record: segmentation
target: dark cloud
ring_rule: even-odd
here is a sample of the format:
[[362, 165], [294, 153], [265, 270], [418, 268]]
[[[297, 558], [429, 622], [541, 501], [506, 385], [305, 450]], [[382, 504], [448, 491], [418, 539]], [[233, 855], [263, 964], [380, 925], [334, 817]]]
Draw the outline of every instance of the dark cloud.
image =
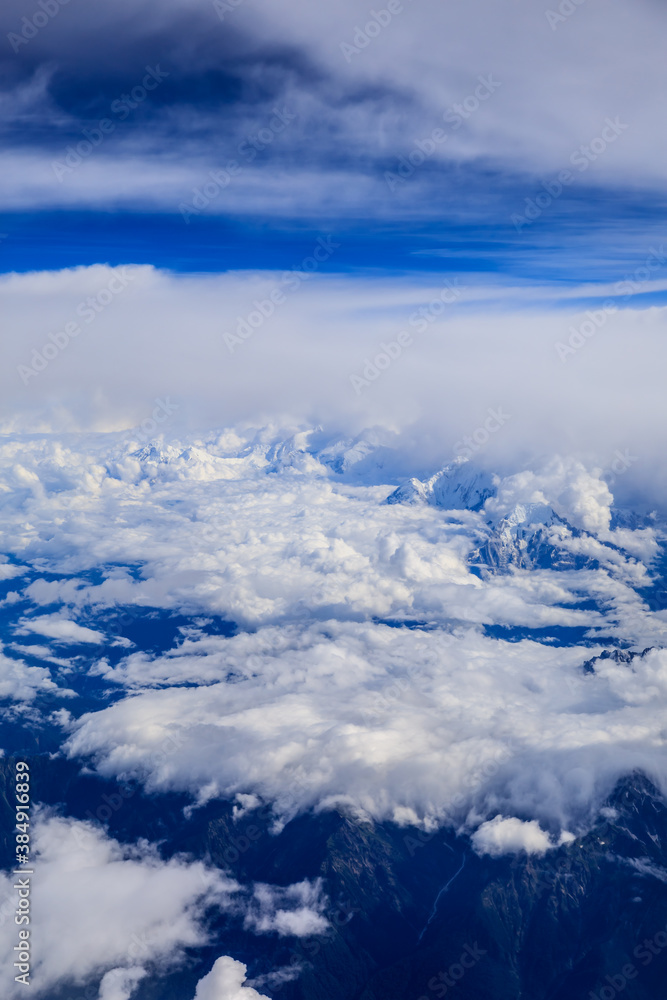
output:
[[[364, 188], [368, 180], [380, 180], [387, 214], [401, 216], [401, 201], [413, 202], [407, 213], [447, 213], [447, 192], [464, 189], [463, 210], [475, 212], [482, 177], [525, 178], [518, 206], [533, 194], [530, 180], [551, 182], [584, 144], [595, 142], [608, 117], [623, 124], [617, 141], [583, 165], [572, 190], [592, 187], [604, 191], [635, 184], [655, 190], [660, 184], [661, 151], [651, 122], [664, 88], [662, 60], [650, 58], [665, 14], [652, 5], [615, 0], [602, 11], [597, 0], [588, 0], [564, 24], [550, 25], [546, 11], [502, 11], [489, 1], [407, 4], [385, 24], [367, 31], [369, 12], [356, 0], [318, 9], [292, 0], [277, 8], [263, 0], [243, 0], [220, 18], [212, 2], [158, 2], [104, 4], [44, 0], [47, 10], [11, 0], [0, 14], [2, 106], [8, 148], [53, 157], [61, 144], [109, 114], [113, 103], [140, 86], [149, 65], [169, 75], [122, 120], [95, 160], [106, 165], [121, 161], [131, 149], [134, 171], [161, 174], [163, 190], [170, 164], [216, 166], [251, 132], [263, 127], [275, 104], [286, 105], [299, 121], [252, 166], [263, 177], [281, 164], [308, 174], [297, 187], [318, 190], [315, 212], [341, 203], [341, 193], [351, 191], [373, 216], [377, 211]], [[25, 169], [9, 159], [4, 174], [21, 189], [18, 200], [36, 205], [63, 200], [60, 185], [38, 195]], [[425, 154], [406, 196], [390, 197], [384, 175], [418, 159]], [[97, 201], [117, 205], [117, 187], [100, 177], [87, 187]], [[620, 68], [611, 53], [623, 40], [624, 62]], [[285, 193], [292, 182], [286, 175], [278, 186]], [[433, 142], [437, 129], [447, 138]], [[441, 205], [436, 185], [445, 193]]]

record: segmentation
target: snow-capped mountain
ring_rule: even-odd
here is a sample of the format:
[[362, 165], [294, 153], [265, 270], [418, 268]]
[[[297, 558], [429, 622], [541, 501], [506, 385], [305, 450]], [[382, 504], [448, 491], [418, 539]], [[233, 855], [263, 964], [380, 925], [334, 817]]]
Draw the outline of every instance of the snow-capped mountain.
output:
[[475, 511], [480, 510], [488, 499], [495, 495], [493, 476], [484, 470], [478, 468], [466, 458], [460, 457], [423, 482], [413, 478], [396, 489], [387, 499], [388, 504], [405, 503], [424, 503], [447, 510], [464, 509]]
[[[446, 511], [467, 510], [478, 514], [484, 538], [471, 555], [471, 562], [495, 573], [514, 569], [595, 570], [605, 564], [620, 565], [635, 554], [633, 545], [640, 537], [646, 521], [614, 509], [612, 496], [603, 480], [573, 463], [555, 459], [536, 469], [503, 477], [478, 467], [467, 458], [459, 458], [426, 480], [409, 479], [387, 497], [387, 504], [428, 505]], [[618, 526], [632, 523], [634, 531], [611, 530], [612, 518]]]
[[[607, 962], [597, 954], [576, 958], [580, 932], [625, 948], [640, 923], [613, 927], [604, 921], [610, 891], [619, 909], [649, 894], [651, 919], [660, 917], [667, 859], [658, 842], [666, 823], [662, 796], [667, 777], [662, 751], [667, 696], [661, 523], [619, 513], [601, 475], [575, 458], [547, 460], [500, 475], [459, 459], [435, 474], [397, 486], [401, 467], [386, 435], [327, 436], [321, 428], [234, 428], [140, 445], [131, 435], [53, 441], [49, 436], [0, 443], [0, 502], [4, 516], [0, 568], [0, 729], [8, 774], [15, 754], [31, 760], [38, 800], [49, 807], [36, 826], [42, 870], [57, 882], [65, 851], [94, 884], [105, 884], [122, 865], [128, 891], [151, 878], [157, 903], [138, 917], [137, 938], [168, 912], [195, 959], [191, 967], [164, 971], [162, 951], [148, 952], [131, 1000], [189, 999], [215, 968], [260, 997], [329, 1000], [334, 962], [336, 995], [353, 1000], [437, 994], [427, 984], [457, 962], [467, 943], [515, 974], [513, 997], [594, 987]], [[499, 976], [482, 962], [457, 989], [472, 1000], [496, 990]], [[85, 967], [81, 982], [136, 968], [105, 946], [95, 968]], [[540, 927], [559, 943], [534, 974]], [[58, 909], [45, 909], [41, 934], [56, 934]], [[69, 984], [53, 1000], [80, 996]], [[112, 925], [122, 937], [125, 915]], [[86, 908], [80, 928], [96, 916]]]

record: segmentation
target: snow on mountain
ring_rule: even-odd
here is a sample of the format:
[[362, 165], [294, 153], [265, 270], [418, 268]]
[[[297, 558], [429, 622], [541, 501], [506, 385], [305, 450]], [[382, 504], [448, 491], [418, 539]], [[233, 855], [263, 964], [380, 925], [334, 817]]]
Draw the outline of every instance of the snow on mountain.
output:
[[393, 492], [387, 499], [388, 504], [405, 503], [424, 503], [447, 510], [462, 509], [477, 511], [481, 509], [487, 500], [496, 493], [492, 475], [477, 467], [466, 458], [460, 456], [424, 482], [412, 478]]
[[479, 468], [467, 458], [458, 458], [424, 482], [413, 477], [393, 491], [386, 500], [388, 504], [426, 505], [446, 511], [463, 509], [479, 514], [485, 538], [472, 555], [471, 562], [494, 572], [535, 568], [561, 570], [596, 569], [603, 565], [630, 571], [634, 555], [650, 561], [656, 552], [651, 529], [617, 527], [622, 519], [613, 517], [613, 497], [598, 470], [588, 471], [579, 461], [555, 458], [538, 468], [502, 477]]

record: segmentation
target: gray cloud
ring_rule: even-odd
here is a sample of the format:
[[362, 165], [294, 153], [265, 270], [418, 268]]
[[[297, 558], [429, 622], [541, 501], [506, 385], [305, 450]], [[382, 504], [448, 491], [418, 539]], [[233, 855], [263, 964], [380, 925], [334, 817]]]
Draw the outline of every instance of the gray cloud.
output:
[[[442, 189], [443, 167], [466, 163], [512, 177], [519, 210], [524, 208], [521, 186], [542, 175], [548, 181], [569, 164], [572, 154], [598, 137], [608, 118], [621, 120], [628, 129], [605, 153], [590, 160], [581, 180], [598, 187], [662, 189], [664, 153], [654, 127], [665, 83], [660, 47], [665, 10], [649, 2], [587, 0], [568, 21], [552, 31], [546, 9], [509, 10], [488, 0], [410, 3], [348, 60], [342, 48], [363, 37], [370, 12], [356, 0], [316, 9], [293, 0], [277, 8], [266, 0], [247, 0], [221, 22], [209, 0], [186, 5], [180, 0], [168, 4], [116, 5], [112, 14], [96, 5], [66, 5], [15, 52], [7, 39], [3, 76], [9, 129], [20, 123], [23, 137], [7, 156], [5, 189], [17, 205], [78, 204], [96, 205], [141, 202], [176, 212], [174, 165], [164, 152], [178, 140], [185, 191], [235, 151], [244, 137], [262, 127], [276, 102], [287, 104], [299, 121], [247, 174], [273, 179], [279, 203], [287, 201], [297, 213], [299, 186], [312, 192], [304, 210], [320, 214], [402, 211], [382, 178], [440, 125], [450, 134], [424, 168], [436, 167]], [[116, 134], [81, 167], [74, 192], [56, 181], [48, 164], [81, 132], [108, 114], [113, 101], [140, 84], [147, 65], [161, 64], [170, 78], [117, 127]], [[16, 37], [27, 9], [16, 0], [3, 8], [1, 35]], [[475, 106], [474, 92], [490, 73], [499, 83], [490, 99]], [[250, 211], [251, 199], [239, 192], [240, 206], [221, 198], [212, 211]], [[412, 189], [411, 211], [419, 213], [428, 199], [419, 178]], [[129, 191], [119, 190], [115, 161], [134, 176]], [[141, 190], [140, 177], [145, 170], [155, 178], [152, 191]], [[620, 68], [615, 54], [622, 48], [624, 59]]]

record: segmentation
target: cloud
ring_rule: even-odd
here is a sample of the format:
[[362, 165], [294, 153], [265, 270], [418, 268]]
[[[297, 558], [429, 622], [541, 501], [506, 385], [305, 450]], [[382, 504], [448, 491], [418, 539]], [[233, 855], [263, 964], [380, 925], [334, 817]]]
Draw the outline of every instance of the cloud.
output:
[[211, 971], [198, 984], [194, 1000], [269, 1000], [250, 986], [244, 986], [246, 979], [246, 965], [227, 956], [223, 956], [216, 961]]
[[29, 666], [23, 660], [4, 654], [0, 644], [0, 698], [9, 700], [13, 702], [33, 702], [38, 695], [51, 694], [57, 694], [61, 697], [73, 697], [75, 692], [60, 687], [52, 678], [48, 668]]
[[[100, 438], [64, 449], [47, 438], [33, 439], [22, 451], [23, 464], [34, 485], [27, 493], [15, 480], [15, 443], [0, 447], [0, 476], [5, 475], [13, 505], [7, 507], [17, 556], [43, 559], [54, 579], [38, 576], [21, 593], [36, 606], [64, 605], [55, 619], [43, 615], [51, 630], [73, 627], [62, 623], [100, 608], [129, 605], [218, 615], [245, 625], [314, 618], [403, 618], [533, 627], [566, 626], [617, 628], [614, 617], [624, 606], [641, 604], [633, 588], [651, 584], [646, 565], [636, 559], [639, 553], [650, 563], [657, 546], [651, 529], [626, 530], [625, 536], [577, 537], [564, 525], [555, 541], [565, 549], [588, 546], [600, 565], [586, 578], [564, 573], [545, 576], [518, 574], [480, 577], [468, 563], [491, 536], [485, 512], [446, 517], [439, 508], [383, 503], [392, 486], [364, 486], [355, 473], [357, 462], [371, 478], [381, 478], [404, 459], [372, 444], [362, 451], [340, 442], [317, 450], [318, 431], [283, 440], [274, 428], [223, 433], [167, 444], [136, 453], [136, 441]], [[578, 480], [577, 504], [588, 487], [596, 511], [599, 494], [608, 499], [607, 487], [597, 476], [585, 475], [577, 461], [559, 462], [529, 476], [526, 495], [512, 481], [512, 503], [523, 495], [532, 497], [538, 479], [554, 504]], [[116, 669], [134, 683], [149, 684], [151, 668], [141, 650]], [[657, 619], [635, 616], [630, 635], [649, 640], [661, 626]], [[615, 612], [604, 620], [601, 610], [579, 608], [586, 587]], [[69, 528], [54, 539], [51, 526], [55, 518], [63, 518]], [[336, 474], [327, 463], [348, 462], [348, 473]], [[98, 581], [83, 578], [100, 566], [106, 567]], [[103, 659], [93, 669], [103, 675], [110, 669]], [[139, 561], [143, 569], [139, 576], [128, 569]], [[61, 481], [53, 485], [54, 466]], [[22, 629], [35, 619], [23, 618]], [[29, 536], [22, 526], [28, 516]]]
[[[581, 667], [591, 655], [590, 647], [560, 647], [526, 640], [508, 643], [464, 628], [455, 634], [330, 621], [316, 626], [273, 627], [227, 639], [210, 637], [184, 647], [180, 686], [176, 686], [175, 653], [153, 659], [151, 674], [154, 685], [163, 666], [166, 687], [133, 693], [109, 707], [74, 720], [66, 749], [70, 756], [93, 759], [104, 776], [138, 776], [153, 791], [188, 791], [195, 800], [251, 794], [271, 804], [280, 823], [303, 810], [338, 806], [379, 819], [463, 825], [473, 829], [498, 813], [538, 819], [548, 830], [583, 829], [620, 776], [643, 767], [663, 787], [667, 787], [667, 766], [661, 746], [665, 693], [661, 652], [643, 659], [637, 669], [603, 660], [592, 676]], [[151, 718], [150, 731], [141, 721]]]
[[[301, 430], [320, 424], [331, 433], [352, 438], [373, 426], [399, 446], [401, 469], [387, 469], [389, 475], [428, 476], [461, 453], [466, 438], [472, 439], [475, 458], [491, 470], [515, 474], [538, 455], [576, 456], [616, 477], [616, 490], [647, 504], [661, 504], [666, 484], [660, 471], [665, 310], [616, 293], [617, 312], [563, 364], [556, 349], [610, 293], [609, 285], [580, 287], [573, 281], [561, 293], [552, 288], [484, 287], [478, 278], [457, 274], [386, 279], [316, 274], [303, 280], [231, 354], [225, 342], [248, 320], [276, 289], [285, 289], [282, 272], [237, 272], [213, 276], [176, 276], [149, 268], [95, 267], [5, 277], [0, 282], [0, 303], [7, 316], [0, 424], [7, 435], [19, 432], [125, 431], [137, 450], [165, 432], [170, 439], [208, 428], [277, 425]], [[26, 495], [40, 488], [65, 488], [75, 471], [51, 455], [49, 480], [40, 487], [14, 443], [10, 482]], [[510, 417], [495, 434], [484, 433], [489, 410], [500, 408]], [[452, 277], [468, 288], [446, 307], [439, 295]], [[100, 464], [89, 453], [87, 473], [96, 479]], [[371, 376], [358, 394], [351, 378], [364, 378], [364, 370]], [[385, 368], [383, 343], [397, 356]], [[409, 346], [399, 347], [397, 339], [402, 330], [409, 335]], [[125, 476], [137, 461], [124, 454]], [[70, 338], [64, 328], [76, 324], [80, 332]], [[97, 312], [85, 304], [91, 297], [101, 306]], [[634, 404], [641, 392], [643, 408]]]
[[[35, 564], [19, 597], [22, 619], [82, 620], [113, 641], [117, 611], [128, 608], [141, 617], [146, 609], [195, 616], [199, 626], [179, 632], [174, 646], [159, 653], [128, 647], [121, 655], [98, 655], [88, 669], [118, 700], [65, 723], [69, 755], [90, 760], [107, 776], [136, 774], [152, 791], [185, 790], [197, 805], [217, 796], [237, 799], [248, 811], [259, 800], [273, 803], [277, 825], [302, 810], [337, 806], [376, 817], [465, 824], [472, 829], [497, 814], [539, 820], [546, 830], [583, 826], [619, 775], [640, 766], [664, 783], [661, 745], [663, 688], [660, 659], [645, 658], [634, 671], [605, 661], [590, 677], [581, 665], [606, 644], [664, 645], [665, 615], [645, 604], [663, 531], [659, 518], [618, 529], [609, 486], [599, 470], [575, 458], [554, 458], [492, 479], [493, 495], [481, 510], [448, 512], [433, 504], [386, 503], [397, 461], [387, 431], [343, 439], [314, 428], [286, 435], [276, 426], [259, 429], [240, 426], [210, 435], [162, 439], [139, 448], [135, 439], [116, 436], [10, 439], [0, 446], [0, 480], [6, 484], [6, 522], [15, 557]], [[237, 622], [238, 635], [210, 635], [205, 619]], [[444, 757], [450, 762], [446, 774], [433, 764]], [[17, 476], [15, 459], [20, 446], [22, 475]]]
[[264, 884], [255, 884], [253, 891], [253, 897], [245, 917], [245, 927], [252, 929], [256, 934], [276, 933], [281, 937], [287, 936], [306, 937], [324, 934], [330, 925], [323, 913], [327, 904], [321, 881], [318, 879], [312, 882], [308, 880], [283, 888]]
[[100, 990], [98, 1000], [129, 1000], [139, 982], [147, 975], [147, 971], [141, 967], [123, 968], [112, 969], [104, 975], [100, 984]]
[[582, 466], [569, 461], [555, 460], [537, 474], [530, 469], [504, 479], [496, 496], [486, 502], [485, 511], [495, 516], [506, 516], [519, 504], [541, 504], [553, 507], [557, 514], [567, 518], [570, 524], [591, 533], [608, 537], [611, 518], [612, 495], [607, 484]]
[[[94, 825], [41, 812], [33, 829], [33, 842], [39, 874], [32, 884], [30, 936], [40, 943], [32, 962], [31, 982], [36, 992], [52, 991], [61, 984], [84, 983], [95, 977], [102, 978], [101, 995], [105, 1000], [127, 1000], [128, 991], [148, 967], [155, 974], [178, 963], [187, 948], [202, 946], [210, 939], [203, 920], [206, 906], [228, 909], [239, 886], [219, 872], [207, 868], [204, 864], [177, 858], [162, 862], [155, 849], [145, 842], [132, 846], [119, 844]], [[10, 968], [13, 940], [5, 934], [3, 961]], [[9, 894], [15, 877], [1, 875], [5, 891]], [[67, 934], [62, 934], [65, 909], [67, 916]], [[20, 983], [11, 995], [21, 995]]]
[[542, 830], [536, 821], [523, 822], [516, 818], [497, 817], [481, 825], [472, 836], [473, 847], [480, 854], [488, 854], [494, 857], [522, 851], [540, 856], [556, 846], [546, 832]]
[[0, 581], [8, 580], [14, 578], [19, 577], [23, 575], [23, 571], [21, 567], [11, 565], [6, 561], [6, 557], [0, 557]]
[[52, 663], [57, 666], [63, 667], [71, 669], [71, 661], [63, 658], [53, 656], [49, 647], [41, 645], [22, 645], [14, 642], [11, 647], [13, 651], [28, 656], [32, 657]]
[[[555, 29], [545, 9], [508, 12], [490, 0], [408, 3], [377, 33], [377, 20], [355, 0], [311, 11], [295, 0], [282, 6], [279, 17], [269, 0], [256, 0], [221, 20], [209, 0], [116, 5], [106, 18], [103, 34], [83, 9], [69, 6], [37, 30], [19, 0], [4, 6], [0, 26], [8, 42], [2, 63], [5, 100], [0, 105], [7, 125], [21, 127], [22, 139], [9, 148], [4, 165], [5, 190], [13, 206], [144, 204], [178, 212], [179, 195], [208, 180], [208, 171], [239, 155], [240, 146], [264, 126], [274, 106], [286, 104], [298, 115], [298, 123], [278, 141], [246, 162], [238, 206], [224, 192], [213, 211], [252, 211], [251, 186], [263, 203], [262, 189], [273, 188], [268, 211], [318, 215], [400, 213], [402, 200], [389, 190], [383, 176], [440, 128], [448, 135], [406, 186], [413, 218], [446, 196], [461, 195], [460, 164], [467, 164], [465, 190], [470, 195], [485, 176], [513, 179], [518, 210], [541, 178], [549, 182], [572, 163], [570, 157], [599, 136], [609, 118], [627, 123], [627, 132], [602, 155], [594, 153], [578, 176], [594, 188], [660, 188], [664, 150], [653, 126], [666, 82], [659, 44], [664, 28], [664, 10], [654, 3], [613, 0], [604, 7], [591, 0]], [[105, 118], [116, 126], [79, 168], [71, 184], [59, 183], [49, 163], [86, 138], [81, 130]], [[140, 87], [148, 66], [158, 63], [169, 76], [157, 89], [124, 106], [117, 103]], [[480, 78], [498, 81], [488, 99], [479, 100]], [[163, 152], [177, 143], [181, 154], [178, 168]], [[424, 177], [435, 178], [440, 197], [435, 203]], [[121, 194], [113, 172], [118, 164], [127, 180]], [[610, 56], [622, 46], [625, 55], [620, 69]]]
[[[215, 939], [207, 923], [213, 911], [240, 920], [251, 933], [295, 937], [321, 934], [329, 925], [323, 914], [327, 902], [320, 879], [281, 887], [262, 884], [244, 887], [223, 872], [180, 855], [163, 861], [156, 846], [142, 840], [135, 844], [121, 844], [92, 823], [60, 816], [40, 806], [34, 816], [31, 840], [38, 878], [27, 875], [30, 891], [30, 943], [40, 942], [31, 957], [31, 985], [39, 996], [50, 995], [66, 986], [97, 986], [100, 1000], [130, 1000], [141, 980], [150, 976], [152, 981], [182, 966], [188, 952], [208, 945]], [[230, 992], [237, 979], [239, 991], [245, 978], [245, 966], [230, 958], [220, 959], [210, 974], [199, 983], [197, 997], [241, 997], [252, 1000], [260, 995], [248, 986], [240, 993]], [[0, 888], [7, 899], [15, 895], [16, 876], [0, 873]], [[5, 935], [0, 955], [10, 968], [16, 937]], [[21, 996], [21, 984], [12, 985], [9, 996]], [[63, 938], [63, 924], [66, 919], [67, 933]]]
[[[106, 777], [136, 775], [152, 792], [187, 792], [194, 808], [217, 796], [234, 800], [249, 814], [259, 801], [273, 805], [275, 829], [303, 810], [338, 807], [357, 815], [474, 829], [497, 815], [539, 821], [544, 830], [583, 829], [619, 776], [641, 767], [665, 788], [662, 740], [665, 688], [660, 657], [645, 657], [632, 670], [608, 660], [586, 675], [582, 665], [609, 643], [643, 647], [664, 645], [665, 615], [646, 604], [663, 535], [662, 520], [629, 517], [617, 510], [602, 471], [576, 457], [547, 459], [490, 477], [494, 494], [479, 511], [460, 509], [462, 493], [453, 490], [459, 510], [447, 511], [432, 503], [386, 503], [399, 467], [401, 436], [377, 429], [353, 438], [302, 427], [286, 434], [277, 424], [259, 429], [242, 425], [209, 434], [157, 439], [142, 446], [130, 435], [9, 438], [0, 445], [0, 483], [4, 484], [6, 529], [12, 553], [31, 570], [17, 599], [20, 621], [85, 621], [114, 645], [120, 612], [191, 615], [193, 627], [177, 631], [174, 645], [159, 652], [128, 646], [113, 653], [93, 643], [89, 673], [116, 699], [75, 718], [61, 714], [68, 755], [95, 765]], [[214, 634], [221, 618], [238, 626], [235, 635]]]
[[34, 633], [45, 636], [61, 643], [77, 644], [82, 643], [99, 645], [105, 641], [105, 636], [99, 631], [82, 626], [71, 620], [52, 613], [48, 616], [40, 616], [36, 618], [21, 620], [16, 630], [17, 634], [27, 634]]

